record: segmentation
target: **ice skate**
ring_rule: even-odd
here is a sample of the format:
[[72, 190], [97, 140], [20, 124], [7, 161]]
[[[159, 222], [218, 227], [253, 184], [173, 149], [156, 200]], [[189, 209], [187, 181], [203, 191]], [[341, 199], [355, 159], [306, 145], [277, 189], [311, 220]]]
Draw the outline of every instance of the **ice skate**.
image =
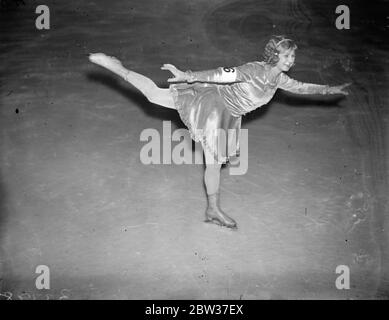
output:
[[220, 194], [216, 193], [212, 195], [208, 195], [208, 207], [205, 214], [206, 217], [205, 222], [210, 223], [214, 223], [218, 225], [223, 226], [234, 229], [237, 229], [237, 223], [220, 209], [218, 202], [219, 202], [219, 195]]

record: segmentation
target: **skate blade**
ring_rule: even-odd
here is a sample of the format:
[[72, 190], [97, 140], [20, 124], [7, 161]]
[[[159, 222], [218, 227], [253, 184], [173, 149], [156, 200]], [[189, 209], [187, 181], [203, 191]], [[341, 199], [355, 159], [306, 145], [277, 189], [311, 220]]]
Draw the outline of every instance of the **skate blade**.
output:
[[230, 225], [225, 224], [221, 222], [217, 219], [209, 219], [209, 218], [203, 221], [206, 223], [210, 223], [215, 224], [222, 227], [225, 227], [232, 230], [236, 230], [238, 229], [237, 225], [230, 226]]

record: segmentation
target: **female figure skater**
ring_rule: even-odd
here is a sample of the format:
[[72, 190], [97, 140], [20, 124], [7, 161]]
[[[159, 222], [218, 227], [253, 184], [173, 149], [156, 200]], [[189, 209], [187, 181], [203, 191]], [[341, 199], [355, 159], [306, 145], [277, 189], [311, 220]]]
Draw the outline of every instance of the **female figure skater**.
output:
[[[219, 205], [220, 166], [239, 153], [239, 135], [241, 124], [241, 116], [269, 102], [278, 88], [300, 94], [349, 94], [343, 89], [350, 84], [334, 86], [303, 83], [290, 78], [285, 73], [294, 65], [296, 45], [294, 41], [283, 36], [273, 36], [266, 45], [263, 54], [263, 62], [255, 61], [236, 67], [220, 67], [214, 70], [194, 72], [190, 71], [183, 72], [170, 64], [164, 64], [160, 69], [170, 71], [174, 76], [167, 82], [178, 82], [165, 89], [159, 88], [153, 81], [144, 76], [124, 68], [119, 60], [101, 53], [93, 54], [89, 56], [90, 61], [110, 70], [121, 77], [143, 93], [150, 102], [165, 107], [177, 110], [182, 120], [188, 128], [191, 136], [196, 142], [200, 141], [203, 147], [206, 165], [204, 179], [208, 201], [208, 206], [205, 214], [206, 222], [212, 222], [230, 228], [237, 228], [237, 223], [222, 210]], [[226, 132], [234, 129], [237, 136], [232, 138], [226, 134], [226, 138], [217, 140], [219, 130]], [[238, 138], [238, 143], [232, 140]]]

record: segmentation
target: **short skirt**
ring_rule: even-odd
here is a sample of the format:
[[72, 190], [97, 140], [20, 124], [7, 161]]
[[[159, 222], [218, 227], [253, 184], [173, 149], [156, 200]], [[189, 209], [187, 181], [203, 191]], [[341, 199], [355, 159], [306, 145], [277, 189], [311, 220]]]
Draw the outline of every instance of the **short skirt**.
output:
[[219, 93], [217, 85], [196, 83], [190, 84], [174, 84], [170, 85], [170, 90], [173, 96], [176, 108], [182, 121], [186, 125], [193, 140], [201, 143], [204, 150], [210, 152], [217, 163], [226, 163], [239, 156], [239, 144], [241, 125], [241, 116], [237, 117], [232, 115], [226, 106], [221, 95]]

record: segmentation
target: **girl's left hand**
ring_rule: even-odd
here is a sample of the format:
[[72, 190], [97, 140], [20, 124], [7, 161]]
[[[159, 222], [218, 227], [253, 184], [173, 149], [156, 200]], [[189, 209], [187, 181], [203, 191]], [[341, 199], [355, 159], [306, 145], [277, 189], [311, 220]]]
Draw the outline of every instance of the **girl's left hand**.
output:
[[349, 93], [348, 91], [344, 90], [344, 89], [352, 84], [353, 83], [347, 83], [337, 86], [330, 87], [329, 92], [331, 94], [339, 94], [348, 95]]

